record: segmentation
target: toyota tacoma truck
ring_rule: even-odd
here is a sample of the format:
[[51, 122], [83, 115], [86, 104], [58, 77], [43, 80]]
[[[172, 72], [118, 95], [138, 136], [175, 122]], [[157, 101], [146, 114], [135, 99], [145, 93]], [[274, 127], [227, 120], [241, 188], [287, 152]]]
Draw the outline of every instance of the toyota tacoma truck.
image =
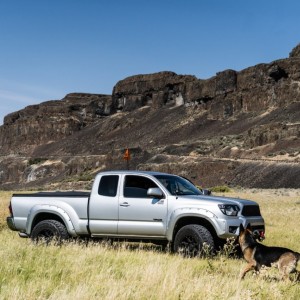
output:
[[13, 194], [9, 205], [10, 215], [7, 219], [7, 223], [10, 229], [19, 232], [20, 237], [29, 237], [34, 241], [50, 241], [54, 238], [62, 240], [72, 237], [113, 238], [130, 240], [148, 241], [163, 245], [170, 244], [173, 252], [188, 253], [191, 257], [199, 254], [205, 243], [213, 250], [228, 238], [237, 236], [240, 223], [245, 227], [250, 223], [253, 228], [262, 233], [265, 229], [259, 206], [255, 201], [206, 195], [188, 180], [182, 177], [165, 173], [145, 171], [107, 171], [96, 174], [91, 192], [72, 191], [68, 192], [40, 192], [28, 194]]

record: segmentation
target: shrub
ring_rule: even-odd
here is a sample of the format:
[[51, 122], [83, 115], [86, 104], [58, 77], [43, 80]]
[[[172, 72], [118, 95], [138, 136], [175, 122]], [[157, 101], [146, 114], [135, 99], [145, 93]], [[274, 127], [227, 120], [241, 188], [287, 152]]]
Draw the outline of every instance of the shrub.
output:
[[82, 174], [78, 177], [78, 181], [90, 181], [94, 179], [94, 175], [92, 174]]
[[46, 158], [31, 158], [30, 160], [29, 158], [28, 165], [30, 165], [39, 164], [47, 160]]
[[224, 192], [222, 193], [227, 192], [231, 192], [231, 190], [228, 186], [224, 185], [220, 186], [217, 186], [210, 188], [211, 192]]

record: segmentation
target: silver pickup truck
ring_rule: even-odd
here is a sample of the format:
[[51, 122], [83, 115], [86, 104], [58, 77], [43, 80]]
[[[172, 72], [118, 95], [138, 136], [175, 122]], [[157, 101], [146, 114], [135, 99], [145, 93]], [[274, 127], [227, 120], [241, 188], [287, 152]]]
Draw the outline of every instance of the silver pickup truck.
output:
[[129, 171], [108, 171], [99, 173], [95, 178], [91, 192], [40, 192], [29, 194], [13, 194], [9, 207], [10, 215], [7, 219], [7, 224], [11, 230], [19, 231], [20, 237], [30, 237], [33, 241], [44, 240], [49, 241], [54, 237], [59, 240], [77, 237], [114, 238], [132, 240], [145, 240], [162, 245], [170, 243], [172, 250], [176, 252], [187, 252], [192, 256], [197, 255], [205, 242], [213, 250], [229, 237], [237, 236], [240, 223], [245, 227], [250, 223], [253, 228], [264, 233], [264, 223], [258, 204], [250, 200], [246, 200], [205, 195], [188, 180], [179, 176], [157, 172]]

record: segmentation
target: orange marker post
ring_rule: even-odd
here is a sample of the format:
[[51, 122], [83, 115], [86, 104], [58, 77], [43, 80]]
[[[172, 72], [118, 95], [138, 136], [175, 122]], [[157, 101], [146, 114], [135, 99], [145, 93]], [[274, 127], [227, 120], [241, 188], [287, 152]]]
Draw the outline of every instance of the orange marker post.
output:
[[127, 169], [129, 170], [129, 164], [130, 156], [130, 152], [128, 148], [125, 150], [125, 151], [123, 159], [126, 160]]

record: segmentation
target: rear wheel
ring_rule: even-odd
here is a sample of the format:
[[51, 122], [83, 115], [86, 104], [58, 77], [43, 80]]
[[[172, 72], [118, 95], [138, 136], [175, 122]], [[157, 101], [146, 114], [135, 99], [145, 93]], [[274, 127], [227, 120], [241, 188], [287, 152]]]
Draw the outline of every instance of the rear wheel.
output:
[[60, 222], [56, 220], [45, 220], [40, 222], [36, 225], [32, 231], [31, 235], [31, 239], [35, 242], [41, 242], [47, 244], [48, 244], [53, 241], [54, 241], [59, 244], [64, 240], [68, 239], [69, 235], [65, 225]]
[[206, 255], [211, 253], [214, 249], [214, 241], [212, 236], [208, 229], [201, 225], [195, 224], [190, 224], [192, 225], [187, 225], [181, 228], [177, 233], [175, 237], [173, 250], [178, 253], [184, 256], [189, 257], [193, 257], [201, 255], [201, 254]]

